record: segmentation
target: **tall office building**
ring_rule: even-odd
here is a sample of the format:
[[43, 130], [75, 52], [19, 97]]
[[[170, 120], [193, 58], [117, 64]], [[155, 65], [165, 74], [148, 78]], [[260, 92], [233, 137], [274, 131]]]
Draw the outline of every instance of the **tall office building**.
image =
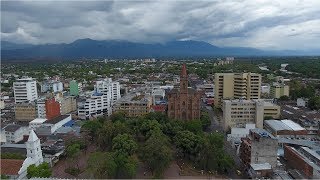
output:
[[15, 99], [15, 103], [19, 103], [29, 101], [27, 102], [31, 102], [37, 99], [38, 98], [37, 87], [35, 79], [31, 78], [20, 78], [22, 79], [17, 79], [16, 82], [13, 83], [14, 95]]
[[119, 82], [115, 82], [110, 78], [105, 78], [107, 79], [100, 80], [96, 82], [96, 91], [99, 93], [103, 93], [101, 94], [106, 95], [111, 99], [111, 103], [114, 104], [117, 100], [121, 98], [120, 91], [120, 86]]
[[261, 89], [260, 91], [261, 81], [261, 76], [260, 74], [252, 73], [215, 73], [215, 94], [214, 105], [217, 107], [221, 107], [222, 100], [225, 99], [240, 99], [238, 98], [250, 100], [251, 99], [260, 99]]

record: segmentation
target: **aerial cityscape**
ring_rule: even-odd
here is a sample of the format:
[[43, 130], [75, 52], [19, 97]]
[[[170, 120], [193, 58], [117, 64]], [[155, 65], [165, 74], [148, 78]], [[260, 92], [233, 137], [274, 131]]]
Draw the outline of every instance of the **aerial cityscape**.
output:
[[0, 103], [1, 113], [0, 144], [1, 150], [0, 169], [1, 179], [320, 179], [320, 1], [315, 0], [305, 1], [256, 1], [252, 0], [236, 1], [97, 1], [1, 1], [1, 82]]

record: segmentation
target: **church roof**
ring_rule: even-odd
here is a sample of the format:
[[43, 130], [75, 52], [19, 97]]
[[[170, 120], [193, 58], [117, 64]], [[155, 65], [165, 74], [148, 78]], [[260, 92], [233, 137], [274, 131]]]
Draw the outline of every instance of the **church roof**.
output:
[[6, 175], [18, 175], [18, 173], [21, 168], [24, 161], [25, 160], [11, 159], [2, 159], [0, 160], [1, 168], [1, 174]]
[[34, 131], [32, 129], [29, 135], [28, 141], [30, 142], [34, 142], [34, 141], [38, 140], [38, 138]]

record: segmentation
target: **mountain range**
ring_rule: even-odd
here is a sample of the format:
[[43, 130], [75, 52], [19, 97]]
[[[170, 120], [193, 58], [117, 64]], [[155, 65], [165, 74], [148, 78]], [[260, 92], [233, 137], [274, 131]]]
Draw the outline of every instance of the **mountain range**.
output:
[[28, 44], [17, 44], [5, 41], [1, 41], [1, 57], [3, 60], [18, 59], [41, 58], [56, 58], [65, 59], [88, 58], [132, 58], [155, 57], [191, 57], [222, 56], [289, 56], [312, 55], [320, 55], [320, 50], [300, 51], [292, 51], [288, 50], [284, 51], [266, 51], [252, 48], [236, 47], [220, 47], [201, 41], [171, 41], [163, 44], [159, 43], [138, 43], [125, 41], [111, 40], [104, 40], [80, 39], [71, 43], [34, 45]]

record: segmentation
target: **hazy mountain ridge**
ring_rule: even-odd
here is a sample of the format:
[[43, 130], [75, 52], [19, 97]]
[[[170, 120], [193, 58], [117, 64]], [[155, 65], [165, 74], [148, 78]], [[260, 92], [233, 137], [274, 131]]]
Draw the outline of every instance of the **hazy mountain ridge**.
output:
[[64, 59], [79, 58], [127, 58], [150, 57], [172, 57], [211, 56], [260, 56], [293, 55], [309, 55], [320, 54], [319, 51], [314, 52], [288, 51], [265, 51], [253, 48], [235, 47], [218, 47], [202, 41], [171, 41], [163, 44], [157, 43], [150, 44], [144, 43], [136, 43], [127, 41], [107, 40], [97, 41], [99, 40], [81, 39], [68, 44], [49, 44], [41, 45], [19, 44], [3, 41], [1, 43], [1, 55], [2, 59], [36, 58], [42, 58], [46, 57], [51, 58], [60, 58]]

